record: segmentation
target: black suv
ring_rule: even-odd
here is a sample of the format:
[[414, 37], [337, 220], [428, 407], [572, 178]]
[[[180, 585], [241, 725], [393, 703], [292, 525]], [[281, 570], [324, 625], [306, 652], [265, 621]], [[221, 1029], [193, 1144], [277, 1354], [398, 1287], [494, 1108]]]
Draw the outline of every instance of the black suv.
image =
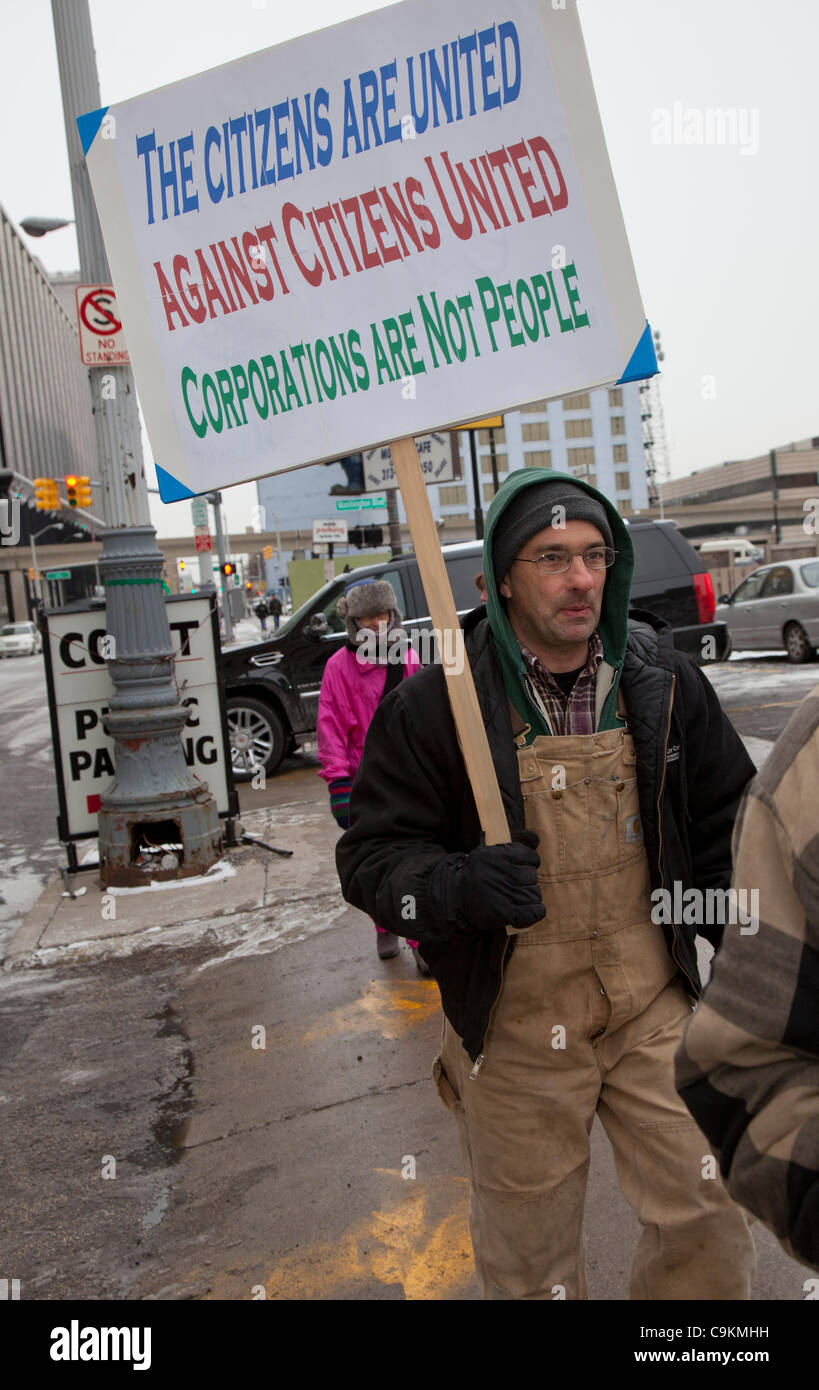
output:
[[[224, 651], [222, 659], [234, 777], [246, 781], [259, 764], [270, 775], [286, 755], [315, 736], [319, 693], [325, 663], [346, 639], [343, 622], [336, 616], [336, 604], [345, 587], [355, 579], [385, 578], [392, 584], [408, 630], [431, 626], [416, 559], [410, 554], [340, 575], [322, 587], [282, 625], [271, 639]], [[636, 518], [629, 523], [635, 551], [635, 568], [631, 594], [633, 607], [652, 611], [673, 626], [675, 645], [701, 664], [724, 659], [730, 647], [725, 622], [714, 622], [715, 602], [711, 580], [700, 558], [672, 523]], [[442, 547], [458, 616], [468, 613], [480, 601], [474, 579], [481, 569], [482, 543], [475, 541]]]

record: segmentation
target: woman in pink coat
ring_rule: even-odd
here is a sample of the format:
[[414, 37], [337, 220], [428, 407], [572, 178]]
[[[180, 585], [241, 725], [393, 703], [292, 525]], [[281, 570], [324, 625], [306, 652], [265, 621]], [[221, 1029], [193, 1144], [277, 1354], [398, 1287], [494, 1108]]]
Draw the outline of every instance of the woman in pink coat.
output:
[[[338, 603], [336, 612], [344, 619], [349, 640], [327, 661], [321, 685], [317, 726], [317, 746], [321, 769], [319, 774], [329, 785], [332, 815], [343, 830], [349, 826], [349, 804], [352, 785], [362, 756], [367, 731], [378, 703], [403, 679], [421, 666], [417, 654], [408, 643], [402, 656], [404, 635], [395, 592], [386, 580], [364, 580], [350, 585]], [[397, 956], [400, 950], [398, 937], [376, 925], [378, 955], [382, 960]], [[419, 973], [429, 975], [428, 968], [418, 952], [418, 942], [409, 940]]]

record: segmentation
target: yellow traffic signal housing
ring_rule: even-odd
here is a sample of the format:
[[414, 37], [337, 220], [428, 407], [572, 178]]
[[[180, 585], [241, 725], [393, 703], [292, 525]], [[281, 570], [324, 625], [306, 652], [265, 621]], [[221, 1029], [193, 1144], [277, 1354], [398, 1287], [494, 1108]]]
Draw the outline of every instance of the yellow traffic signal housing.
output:
[[90, 484], [90, 478], [86, 475], [66, 475], [65, 480], [67, 500], [69, 506], [73, 508], [91, 506], [92, 498]]
[[36, 509], [46, 511], [58, 510], [60, 506], [60, 497], [56, 478], [34, 478], [34, 489]]

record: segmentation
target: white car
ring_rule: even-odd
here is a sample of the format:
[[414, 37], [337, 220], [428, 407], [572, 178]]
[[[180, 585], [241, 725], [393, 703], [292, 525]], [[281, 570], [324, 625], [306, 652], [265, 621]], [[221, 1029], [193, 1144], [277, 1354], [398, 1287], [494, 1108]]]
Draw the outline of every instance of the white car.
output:
[[784, 648], [791, 663], [801, 663], [811, 660], [819, 643], [819, 559], [799, 559], [779, 562], [758, 568], [743, 581], [729, 598], [720, 597], [716, 615], [728, 625], [733, 651]]
[[42, 645], [40, 635], [35, 624], [30, 621], [7, 623], [0, 630], [0, 657], [20, 655], [33, 655], [40, 652]]

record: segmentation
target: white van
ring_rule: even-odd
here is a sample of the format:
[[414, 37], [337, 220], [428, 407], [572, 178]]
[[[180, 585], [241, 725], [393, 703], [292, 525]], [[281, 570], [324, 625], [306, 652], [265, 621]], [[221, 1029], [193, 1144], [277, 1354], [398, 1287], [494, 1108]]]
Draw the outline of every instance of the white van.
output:
[[704, 557], [712, 553], [720, 551], [729, 552], [733, 565], [761, 564], [764, 560], [764, 553], [762, 549], [746, 538], [732, 536], [721, 539], [712, 539], [705, 541], [698, 547], [700, 555]]

